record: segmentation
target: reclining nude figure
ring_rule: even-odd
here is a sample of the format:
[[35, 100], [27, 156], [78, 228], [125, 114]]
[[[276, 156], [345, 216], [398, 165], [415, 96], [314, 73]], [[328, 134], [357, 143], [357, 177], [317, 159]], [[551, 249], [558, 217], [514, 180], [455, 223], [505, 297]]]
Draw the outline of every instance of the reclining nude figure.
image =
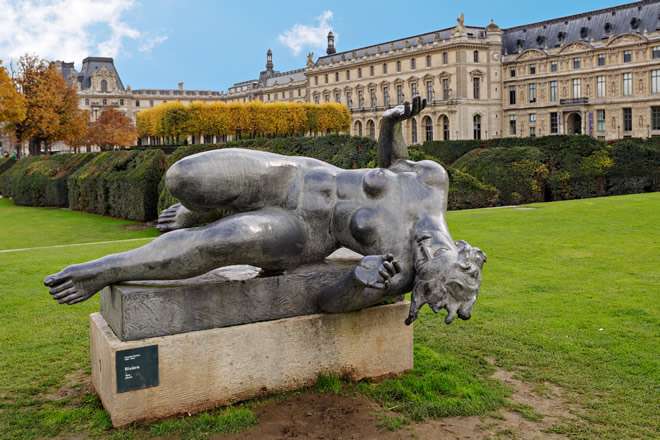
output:
[[[410, 162], [402, 134], [401, 122], [421, 112], [426, 103], [415, 97], [412, 104], [401, 105], [384, 112], [379, 141], [379, 168], [345, 170], [312, 158], [292, 157], [245, 149], [219, 149], [186, 157], [172, 165], [166, 173], [166, 183], [171, 193], [181, 202], [163, 211], [158, 221], [159, 230], [166, 233], [137, 249], [70, 266], [44, 280], [54, 299], [63, 304], [73, 304], [86, 300], [106, 286], [125, 281], [179, 279], [194, 277], [223, 266], [242, 264], [257, 266], [267, 273], [285, 271], [303, 264], [319, 262], [341, 246], [366, 255], [349, 275], [319, 297], [319, 311], [346, 312], [382, 303], [412, 290], [411, 306], [407, 324], [415, 320], [421, 306], [426, 303], [436, 312], [444, 308], [448, 312], [445, 320], [448, 324], [457, 316], [468, 320], [480, 286], [485, 254], [465, 242], [452, 240], [445, 221], [448, 193], [448, 175], [442, 166], [432, 161]], [[220, 218], [215, 212], [231, 210], [234, 214]]]

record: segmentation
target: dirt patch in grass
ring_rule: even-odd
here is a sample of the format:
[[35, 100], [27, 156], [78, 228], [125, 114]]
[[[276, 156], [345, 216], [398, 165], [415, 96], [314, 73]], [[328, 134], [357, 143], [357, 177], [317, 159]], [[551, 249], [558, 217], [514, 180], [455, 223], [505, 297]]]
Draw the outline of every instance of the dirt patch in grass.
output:
[[513, 373], [498, 368], [492, 377], [503, 382], [512, 389], [510, 404], [496, 412], [486, 416], [450, 417], [417, 423], [408, 420], [400, 414], [384, 409], [371, 400], [361, 395], [322, 393], [308, 391], [280, 401], [272, 401], [254, 409], [260, 422], [254, 427], [236, 435], [211, 437], [216, 439], [233, 440], [262, 439], [266, 440], [285, 439], [382, 439], [386, 440], [405, 439], [565, 439], [566, 437], [551, 432], [552, 428], [575, 416], [576, 407], [568, 404], [561, 389], [551, 384], [533, 386], [515, 378]]
[[140, 231], [150, 229], [154, 227], [154, 223], [152, 222], [148, 222], [144, 223], [140, 223], [124, 225], [123, 228], [128, 231]]
[[83, 370], [81, 369], [72, 372], [66, 375], [64, 380], [64, 384], [57, 389], [43, 395], [43, 398], [48, 401], [59, 401], [69, 399], [78, 400], [88, 393], [94, 393], [94, 392], [91, 382], [91, 376]]

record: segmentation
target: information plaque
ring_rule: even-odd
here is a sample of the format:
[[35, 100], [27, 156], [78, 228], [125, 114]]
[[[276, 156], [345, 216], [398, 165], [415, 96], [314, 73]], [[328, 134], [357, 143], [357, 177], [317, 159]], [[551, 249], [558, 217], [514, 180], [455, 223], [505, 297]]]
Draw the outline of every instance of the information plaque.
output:
[[138, 348], [119, 351], [116, 352], [116, 367], [117, 389], [118, 393], [158, 386], [159, 382], [158, 345], [152, 345]]

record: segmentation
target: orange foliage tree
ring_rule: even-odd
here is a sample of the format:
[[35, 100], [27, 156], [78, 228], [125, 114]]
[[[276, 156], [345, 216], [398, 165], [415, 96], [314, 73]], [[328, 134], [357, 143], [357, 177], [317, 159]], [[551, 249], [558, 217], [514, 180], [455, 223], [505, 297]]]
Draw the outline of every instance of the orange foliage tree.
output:
[[135, 144], [137, 136], [137, 131], [132, 122], [125, 114], [112, 108], [108, 108], [103, 111], [95, 122], [90, 124], [87, 132], [86, 141], [87, 145], [97, 145], [103, 150], [110, 150], [116, 147], [127, 147]]
[[26, 111], [24, 98], [17, 90], [7, 71], [0, 63], [0, 133], [3, 132], [7, 134], [13, 135], [17, 124], [21, 123], [25, 118]]

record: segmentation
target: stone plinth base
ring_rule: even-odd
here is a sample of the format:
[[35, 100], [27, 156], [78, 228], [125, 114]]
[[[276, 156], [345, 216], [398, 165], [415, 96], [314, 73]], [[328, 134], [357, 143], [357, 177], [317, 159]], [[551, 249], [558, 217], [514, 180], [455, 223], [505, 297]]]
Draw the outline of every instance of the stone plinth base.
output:
[[[181, 413], [193, 412], [269, 393], [294, 389], [314, 383], [319, 374], [339, 374], [355, 380], [403, 373], [413, 367], [413, 327], [403, 325], [410, 305], [401, 302], [396, 304], [374, 307], [346, 314], [317, 314], [131, 341], [120, 341], [99, 313], [90, 315], [92, 382], [115, 426], [121, 426], [136, 421], [160, 418]], [[146, 378], [144, 388], [127, 390], [127, 378], [140, 379], [143, 372]], [[157, 354], [155, 360], [139, 348]], [[121, 363], [119, 373], [116, 364]]]

